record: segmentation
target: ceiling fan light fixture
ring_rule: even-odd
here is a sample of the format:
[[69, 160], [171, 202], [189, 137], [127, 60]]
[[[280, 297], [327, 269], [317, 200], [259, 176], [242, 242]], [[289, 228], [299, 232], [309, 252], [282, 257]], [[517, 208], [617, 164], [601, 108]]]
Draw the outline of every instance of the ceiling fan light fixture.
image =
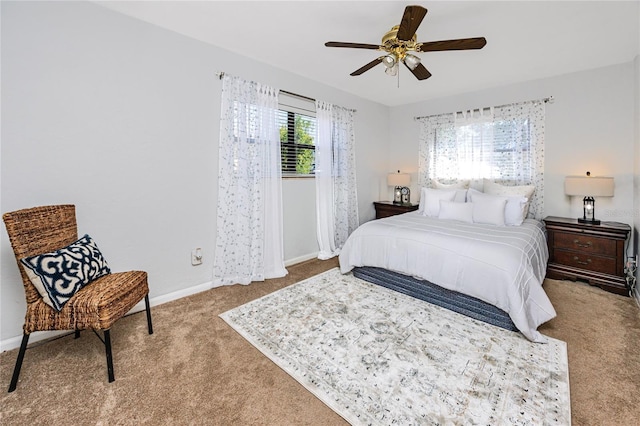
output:
[[386, 68], [385, 71], [386, 74], [392, 76], [396, 76], [398, 71], [398, 67], [397, 62], [394, 66]]
[[409, 69], [413, 71], [420, 63], [420, 58], [416, 56], [411, 54], [407, 54], [405, 57], [404, 62]]
[[382, 60], [383, 63], [387, 69], [391, 69], [392, 68], [396, 65], [397, 61], [395, 55], [391, 54], [384, 56]]
[[366, 49], [385, 52], [380, 56], [350, 74], [352, 76], [358, 76], [382, 63], [385, 65], [385, 72], [391, 76], [399, 75], [399, 63], [403, 63], [417, 79], [422, 81], [431, 77], [431, 73], [424, 66], [418, 56], [407, 53], [410, 52], [431, 52], [457, 50], [481, 49], [488, 43], [484, 37], [464, 38], [424, 42], [417, 42], [416, 32], [428, 10], [420, 5], [407, 5], [405, 9], [400, 24], [395, 26], [383, 36], [380, 44], [372, 44], [330, 41], [325, 43], [326, 47]]

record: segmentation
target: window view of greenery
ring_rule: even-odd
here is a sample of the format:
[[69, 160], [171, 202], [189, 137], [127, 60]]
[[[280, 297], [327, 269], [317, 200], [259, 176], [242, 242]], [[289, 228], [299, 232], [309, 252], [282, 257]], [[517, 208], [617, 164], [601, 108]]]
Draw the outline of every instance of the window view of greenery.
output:
[[313, 117], [287, 111], [280, 110], [279, 113], [282, 169], [283, 175], [310, 175], [314, 174], [315, 166], [315, 148], [314, 144], [315, 126], [315, 118]]

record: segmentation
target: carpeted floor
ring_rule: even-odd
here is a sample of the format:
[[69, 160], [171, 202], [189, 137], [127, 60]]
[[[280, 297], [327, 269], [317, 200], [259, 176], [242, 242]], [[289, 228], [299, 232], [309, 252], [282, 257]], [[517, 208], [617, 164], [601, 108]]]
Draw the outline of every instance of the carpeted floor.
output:
[[[71, 335], [52, 341], [31, 345], [27, 352], [17, 390], [10, 394], [6, 393], [17, 352], [13, 350], [0, 354], [0, 425], [42, 424], [196, 424], [333, 425], [346, 424], [342, 419], [230, 328], [218, 315], [241, 304], [336, 266], [337, 259], [327, 261], [314, 260], [290, 267], [288, 277], [247, 286], [233, 286], [214, 289], [153, 308], [155, 335], [147, 335], [144, 313], [129, 316], [118, 322], [112, 330], [116, 382], [107, 383], [103, 344], [91, 333], [86, 331], [78, 341]], [[578, 283], [547, 280], [545, 286], [559, 316], [541, 327], [541, 333], [566, 341], [568, 347], [573, 425], [633, 425], [640, 416], [640, 406], [635, 401], [640, 392], [640, 313], [633, 300]]]

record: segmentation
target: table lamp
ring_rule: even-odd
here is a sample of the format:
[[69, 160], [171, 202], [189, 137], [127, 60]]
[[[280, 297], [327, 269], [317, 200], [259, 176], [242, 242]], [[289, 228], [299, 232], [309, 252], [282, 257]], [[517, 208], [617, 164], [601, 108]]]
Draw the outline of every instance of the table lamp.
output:
[[595, 218], [595, 202], [594, 197], [612, 197], [614, 194], [614, 181], [612, 177], [592, 177], [590, 172], [587, 171], [586, 176], [569, 176], [565, 177], [565, 194], [571, 196], [584, 196], [583, 201], [583, 218], [578, 218], [578, 222], [587, 224], [598, 225], [602, 222]]
[[406, 173], [400, 173], [399, 169], [397, 173], [389, 173], [387, 177], [387, 182], [388, 186], [394, 186], [394, 204], [410, 204], [410, 191], [408, 187], [410, 183], [410, 175]]

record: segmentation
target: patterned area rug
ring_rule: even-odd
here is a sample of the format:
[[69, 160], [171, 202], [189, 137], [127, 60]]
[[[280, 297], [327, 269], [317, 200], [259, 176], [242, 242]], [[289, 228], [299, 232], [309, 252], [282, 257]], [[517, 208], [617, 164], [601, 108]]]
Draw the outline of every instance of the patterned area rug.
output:
[[571, 421], [566, 343], [550, 338], [547, 344], [531, 343], [519, 333], [499, 328], [354, 277], [350, 274], [343, 275], [335, 268], [219, 315], [242, 336], [350, 423], [356, 425], [417, 425], [488, 425], [568, 425]]

